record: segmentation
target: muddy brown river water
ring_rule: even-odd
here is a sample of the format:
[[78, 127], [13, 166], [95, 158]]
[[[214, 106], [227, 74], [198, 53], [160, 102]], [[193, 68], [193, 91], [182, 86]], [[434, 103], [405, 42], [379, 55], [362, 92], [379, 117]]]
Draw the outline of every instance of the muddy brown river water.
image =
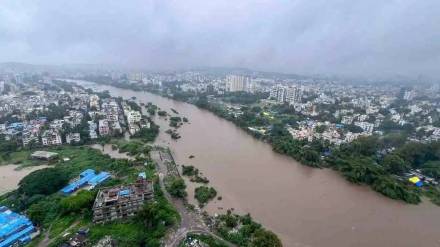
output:
[[28, 167], [26, 167], [19, 169], [18, 165], [11, 164], [9, 165], [4, 165], [0, 166], [0, 195], [11, 191], [18, 188], [18, 183], [19, 185], [20, 180], [32, 172], [41, 169], [48, 167], [49, 166], [44, 165]]
[[[139, 102], [152, 102], [170, 113], [172, 108], [178, 111], [180, 115], [188, 117], [190, 122], [178, 130], [182, 138], [177, 141], [172, 140], [164, 131], [169, 128], [164, 119], [155, 119], [161, 126], [161, 133], [157, 141], [160, 144], [168, 144], [172, 150], [178, 164], [190, 164], [200, 169], [210, 180], [210, 185], [216, 188], [223, 199], [209, 204], [205, 209], [211, 213], [219, 212], [221, 208], [233, 208], [238, 212], [248, 212], [259, 222], [279, 235], [285, 246], [339, 247], [344, 246], [440, 246], [440, 208], [429, 202], [424, 202], [419, 205], [409, 205], [386, 198], [366, 187], [352, 184], [335, 172], [327, 169], [315, 169], [304, 166], [292, 159], [274, 152], [269, 145], [255, 139], [231, 123], [192, 105], [172, 100], [149, 93], [121, 89], [82, 82], [81, 84], [100, 90], [109, 90], [113, 96], [121, 96], [125, 98], [136, 97]], [[189, 159], [189, 155], [195, 155], [194, 159]]]

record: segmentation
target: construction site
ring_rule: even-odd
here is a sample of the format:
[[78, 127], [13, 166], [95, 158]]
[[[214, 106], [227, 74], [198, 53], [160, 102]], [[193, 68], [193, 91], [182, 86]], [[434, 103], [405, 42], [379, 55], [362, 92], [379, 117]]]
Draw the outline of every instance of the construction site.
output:
[[136, 215], [139, 210], [141, 209], [145, 202], [153, 199], [153, 185], [151, 181], [146, 178], [146, 173], [140, 173], [135, 183], [127, 185], [122, 185], [111, 187], [101, 189], [98, 193], [93, 206], [93, 223], [103, 223], [119, 219], [124, 219]]

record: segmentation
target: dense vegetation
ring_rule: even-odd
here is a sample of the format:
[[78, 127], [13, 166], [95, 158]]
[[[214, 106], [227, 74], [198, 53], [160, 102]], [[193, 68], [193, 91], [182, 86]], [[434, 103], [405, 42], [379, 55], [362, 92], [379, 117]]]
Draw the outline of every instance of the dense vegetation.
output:
[[177, 116], [172, 116], [174, 117], [170, 117], [169, 121], [170, 121], [169, 125], [171, 126], [169, 127], [173, 127], [175, 128], [179, 127], [182, 123], [182, 118]]
[[141, 128], [138, 132], [133, 135], [134, 138], [140, 138], [142, 141], [147, 142], [152, 142], [155, 140], [159, 133], [159, 126], [154, 123], [155, 122], [150, 122], [150, 128]]
[[193, 166], [188, 166], [182, 165], [182, 175], [190, 177], [190, 181], [192, 182], [199, 183], [205, 183], [203, 184], [209, 183], [209, 181], [206, 177], [202, 177], [198, 169]]
[[218, 97], [227, 102], [238, 104], [250, 104], [257, 103], [262, 99], [266, 99], [269, 97], [269, 93], [265, 92], [252, 93], [246, 92], [228, 92], [221, 96], [219, 95]]
[[213, 199], [217, 196], [217, 192], [213, 187], [201, 186], [196, 188], [195, 189], [195, 194], [194, 196], [199, 203], [200, 206], [203, 206], [208, 202]]
[[20, 193], [26, 196], [45, 195], [49, 195], [56, 192], [66, 185], [69, 179], [68, 175], [60, 168], [43, 168], [45, 169], [38, 170], [31, 173], [22, 179], [19, 183], [19, 193]]
[[185, 191], [186, 187], [185, 181], [181, 178], [177, 176], [167, 176], [164, 181], [165, 182], [165, 186], [170, 195], [171, 195], [178, 198], [184, 198], [187, 196], [186, 189]]
[[239, 246], [254, 247], [265, 247], [269, 246], [274, 247], [281, 247], [282, 244], [279, 238], [273, 233], [265, 229], [259, 224], [253, 221], [250, 215], [241, 216], [233, 214], [229, 211], [224, 215], [220, 215], [217, 221], [216, 225], [216, 229], [223, 238]]
[[156, 113], [160, 116], [167, 116], [167, 112], [163, 110], [161, 110]]

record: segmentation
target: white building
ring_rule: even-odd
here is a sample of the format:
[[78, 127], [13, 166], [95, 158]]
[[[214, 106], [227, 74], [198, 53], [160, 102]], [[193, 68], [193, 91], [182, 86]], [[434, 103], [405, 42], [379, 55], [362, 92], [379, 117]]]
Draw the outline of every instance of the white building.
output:
[[278, 85], [276, 85], [271, 88], [270, 93], [270, 98], [274, 98], [277, 102], [282, 103], [287, 102], [290, 104], [300, 103], [302, 98], [302, 91], [299, 87], [295, 86], [285, 87], [287, 86]]
[[141, 119], [142, 116], [140, 112], [138, 111], [134, 111], [132, 110], [127, 112], [127, 119], [128, 123], [132, 124], [133, 123], [138, 123]]
[[104, 119], [100, 120], [99, 121], [98, 127], [99, 129], [99, 135], [104, 136], [109, 134], [110, 132], [108, 121]]
[[95, 108], [93, 109], [99, 110], [100, 106], [99, 105], [99, 97], [97, 95], [94, 95], [90, 96], [90, 108]]
[[66, 135], [66, 143], [72, 144], [70, 143], [74, 142], [76, 143], [80, 142], [81, 138], [80, 140], [80, 133], [70, 133]]
[[59, 131], [54, 130], [50, 129], [52, 130], [47, 130], [43, 133], [42, 138], [42, 145], [46, 146], [55, 145], [61, 145], [62, 143], [61, 135], [57, 132]]
[[363, 129], [363, 131], [368, 133], [372, 133], [374, 128], [374, 124], [373, 123], [365, 122], [355, 122], [354, 125], [358, 126]]
[[411, 90], [406, 90], [403, 95], [403, 99], [409, 101], [413, 100], [413, 99], [415, 96], [415, 91]]
[[289, 103], [290, 104], [298, 103], [301, 102], [302, 98], [302, 92], [301, 88], [300, 88], [296, 86], [291, 86], [286, 89], [286, 94], [285, 101]]
[[248, 85], [250, 82], [250, 78], [245, 76], [235, 75], [228, 75], [226, 79], [226, 87], [227, 91], [233, 92], [242, 91], [247, 91], [248, 89]]
[[285, 87], [281, 85], [276, 85], [271, 88], [270, 94], [270, 98], [274, 98], [277, 102], [281, 103], [285, 102], [286, 91], [286, 87]]

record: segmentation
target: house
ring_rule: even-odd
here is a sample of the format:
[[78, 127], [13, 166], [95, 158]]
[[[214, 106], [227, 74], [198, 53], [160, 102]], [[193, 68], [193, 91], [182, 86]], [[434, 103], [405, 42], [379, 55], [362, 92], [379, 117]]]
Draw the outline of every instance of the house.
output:
[[39, 141], [38, 132], [26, 131], [25, 130], [22, 134], [22, 138], [23, 146], [27, 146], [29, 143], [33, 142], [38, 143]]
[[97, 95], [93, 95], [91, 96], [90, 97], [90, 108], [92, 109], [99, 110], [99, 97]]
[[42, 139], [42, 143], [44, 146], [57, 145], [61, 145], [62, 143], [61, 135], [59, 134], [57, 130], [50, 129], [43, 132]]
[[100, 120], [99, 121], [99, 125], [98, 123], [99, 127], [98, 127], [99, 129], [99, 135], [104, 136], [109, 134], [110, 132], [108, 121], [104, 119]]
[[142, 117], [140, 112], [138, 111], [128, 111], [127, 116], [127, 120], [129, 124], [136, 123], [137, 123], [141, 120], [141, 116]]
[[130, 134], [133, 135], [139, 131], [140, 129], [140, 127], [138, 125], [134, 124], [129, 124], [129, 125], [128, 129]]
[[80, 142], [81, 138], [80, 140], [80, 133], [70, 133], [66, 135], [66, 143], [67, 143], [71, 144], [72, 142], [76, 143]]
[[53, 120], [50, 124], [50, 128], [52, 129], [56, 129], [61, 130], [65, 121], [64, 119], [57, 119]]
[[45, 151], [35, 151], [35, 152], [31, 154], [31, 158], [35, 159], [46, 160], [50, 160], [54, 159], [58, 157], [58, 153]]

